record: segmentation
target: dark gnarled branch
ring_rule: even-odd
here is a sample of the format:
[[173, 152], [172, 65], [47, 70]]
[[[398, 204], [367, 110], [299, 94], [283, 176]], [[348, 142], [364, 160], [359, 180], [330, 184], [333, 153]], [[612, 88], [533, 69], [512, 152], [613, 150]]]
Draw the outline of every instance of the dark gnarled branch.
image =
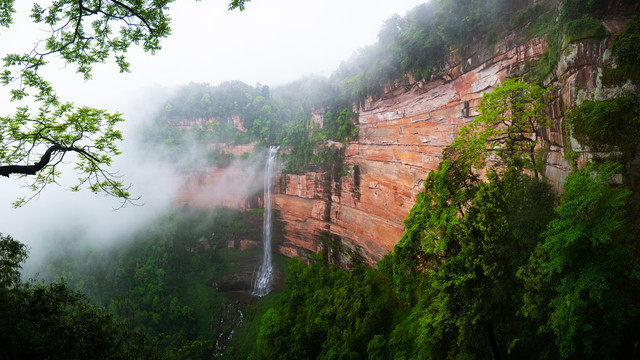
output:
[[10, 165], [0, 166], [0, 176], [8, 177], [12, 174], [31, 175], [35, 175], [45, 167], [50, 162], [52, 157], [55, 152], [64, 152], [73, 151], [79, 153], [88, 157], [93, 158], [92, 156], [82, 149], [71, 146], [72, 147], [66, 147], [59, 144], [54, 144], [47, 149], [38, 162], [32, 165]]

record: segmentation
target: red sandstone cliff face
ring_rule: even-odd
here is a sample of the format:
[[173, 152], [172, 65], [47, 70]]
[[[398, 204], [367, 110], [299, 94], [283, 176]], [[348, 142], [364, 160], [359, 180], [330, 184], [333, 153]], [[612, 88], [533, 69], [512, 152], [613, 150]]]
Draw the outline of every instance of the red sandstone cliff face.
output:
[[[339, 240], [342, 246], [360, 255], [369, 263], [374, 263], [390, 252], [401, 237], [404, 229], [403, 220], [409, 213], [429, 171], [435, 169], [441, 160], [443, 148], [452, 142], [458, 129], [477, 115], [477, 106], [484, 92], [490, 91], [508, 77], [522, 75], [527, 61], [539, 58], [547, 46], [539, 39], [530, 40], [523, 45], [515, 36], [507, 39], [493, 53], [479, 48], [473, 55], [459, 63], [451, 63], [446, 76], [428, 81], [420, 81], [389, 88], [382, 99], [368, 101], [359, 114], [359, 139], [346, 147], [346, 162], [350, 165], [351, 173], [337, 181], [329, 181], [321, 172], [301, 175], [282, 174], [276, 184], [275, 208], [280, 210], [286, 236], [279, 249], [282, 254], [300, 256], [321, 250], [323, 246], [322, 235], [330, 234]], [[603, 100], [621, 92], [634, 90], [621, 88], [605, 88], [600, 80], [603, 66], [611, 65], [610, 49], [611, 37], [599, 42], [583, 42], [571, 44], [561, 60], [554, 78], [549, 79], [549, 83], [555, 85], [559, 96], [557, 101], [548, 112], [554, 123], [544, 134], [546, 150], [544, 176], [559, 188], [569, 171], [569, 166], [563, 158], [565, 145], [570, 140], [562, 133], [563, 111], [585, 100]], [[623, 20], [609, 19], [605, 25], [614, 33], [623, 28]]]
[[[329, 179], [325, 173], [313, 172], [300, 175], [281, 174], [276, 181], [274, 205], [284, 231], [275, 240], [275, 250], [285, 255], [305, 258], [308, 254], [324, 250], [331, 252], [336, 243], [342, 247], [341, 254], [356, 253], [372, 265], [391, 251], [403, 234], [403, 223], [423, 186], [423, 181], [442, 159], [442, 150], [452, 142], [458, 129], [477, 115], [477, 107], [483, 93], [490, 91], [507, 78], [523, 75], [526, 62], [539, 58], [547, 47], [541, 39], [534, 39], [524, 42], [514, 34], [492, 51], [479, 47], [467, 58], [457, 63], [453, 55], [445, 76], [427, 81], [417, 81], [389, 86], [383, 98], [366, 102], [364, 108], [359, 111], [359, 139], [348, 144], [345, 150], [348, 173], [339, 179]], [[558, 100], [548, 111], [553, 123], [544, 133], [545, 165], [542, 175], [559, 188], [569, 171], [569, 166], [563, 158], [565, 146], [572, 139], [562, 132], [563, 111], [586, 100], [603, 100], [622, 93], [637, 91], [630, 83], [620, 87], [608, 88], [601, 83], [602, 68], [611, 65], [610, 47], [611, 37], [598, 42], [581, 42], [570, 44], [561, 59], [554, 77], [547, 82], [556, 87]], [[242, 187], [243, 179], [255, 179], [245, 187], [259, 194], [261, 178], [234, 170], [210, 169], [190, 176], [175, 203], [208, 208], [223, 206], [238, 208], [263, 207], [258, 196], [251, 201], [231, 191]], [[613, 34], [624, 28], [624, 15], [608, 19], [604, 22]], [[322, 124], [322, 114], [315, 112], [313, 117], [315, 124]], [[220, 191], [217, 186], [226, 183], [233, 183], [234, 187]], [[252, 151], [248, 149], [219, 149], [235, 153]], [[572, 141], [574, 151], [581, 149]], [[583, 152], [581, 160], [589, 155]], [[337, 256], [336, 261], [347, 260]]]
[[453, 141], [456, 131], [476, 115], [476, 107], [483, 93], [490, 90], [509, 76], [521, 73], [525, 62], [541, 55], [545, 45], [539, 40], [532, 40], [524, 45], [511, 47], [505, 45], [494, 54], [478, 53], [461, 64], [454, 64], [446, 76], [430, 81], [421, 81], [389, 89], [382, 99], [367, 102], [359, 114], [359, 139], [345, 148], [346, 162], [352, 166], [352, 173], [327, 187], [321, 184], [326, 179], [320, 174], [282, 175], [279, 183], [283, 184], [275, 197], [275, 205], [281, 212], [287, 236], [283, 247], [287, 247], [286, 253], [303, 255], [305, 250], [318, 251], [323, 244], [318, 240], [320, 235], [328, 232], [340, 238], [342, 245], [357, 253], [370, 263], [374, 263], [392, 250], [404, 231], [403, 220], [409, 213], [429, 171], [436, 169], [442, 157], [442, 150]]

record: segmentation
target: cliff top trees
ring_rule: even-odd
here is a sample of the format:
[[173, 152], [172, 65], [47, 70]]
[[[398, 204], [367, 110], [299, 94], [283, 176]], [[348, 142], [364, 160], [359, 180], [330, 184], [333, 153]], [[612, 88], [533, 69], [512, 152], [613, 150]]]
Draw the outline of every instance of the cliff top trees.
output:
[[[117, 174], [108, 170], [112, 157], [120, 153], [116, 144], [122, 137], [116, 126], [122, 119], [119, 114], [110, 114], [103, 110], [76, 106], [59, 98], [52, 85], [41, 72], [51, 58], [59, 58], [68, 64], [72, 64], [85, 80], [91, 79], [93, 65], [113, 59], [122, 73], [130, 70], [125, 54], [132, 44], [139, 45], [147, 52], [154, 53], [161, 48], [160, 41], [170, 34], [168, 7], [175, 0], [56, 0], [44, 6], [37, 2], [33, 4], [30, 17], [35, 24], [50, 29], [48, 37], [37, 42], [30, 52], [8, 54], [2, 59], [4, 69], [0, 75], [0, 83], [10, 87], [10, 100], [20, 105], [14, 115], [0, 117], [0, 175], [35, 175], [29, 186], [37, 195], [47, 184], [55, 182], [59, 174], [59, 165], [71, 152], [77, 155], [76, 168], [81, 176], [72, 190], [87, 188], [94, 192], [103, 192], [121, 199], [123, 206], [134, 200]], [[14, 23], [14, 0], [0, 0], [0, 26], [8, 28]], [[243, 9], [246, 0], [233, 0], [228, 9]], [[28, 200], [21, 198], [13, 204], [19, 206]]]

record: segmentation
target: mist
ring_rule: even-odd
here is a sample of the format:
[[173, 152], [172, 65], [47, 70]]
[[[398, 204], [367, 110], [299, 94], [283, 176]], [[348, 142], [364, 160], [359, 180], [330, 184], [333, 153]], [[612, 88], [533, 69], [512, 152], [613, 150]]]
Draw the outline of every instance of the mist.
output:
[[131, 197], [140, 199], [124, 205], [119, 199], [99, 193], [94, 194], [87, 190], [73, 192], [68, 189], [75, 184], [76, 176], [72, 157], [68, 158], [61, 168], [62, 174], [57, 183], [46, 186], [42, 192], [20, 208], [13, 209], [10, 204], [22, 196], [29, 198], [35, 194], [25, 187], [30, 177], [20, 179], [16, 176], [0, 179], [0, 231], [27, 245], [29, 249], [29, 258], [23, 267], [25, 277], [33, 277], [51, 255], [55, 255], [59, 246], [59, 241], [73, 239], [74, 249], [81, 253], [83, 249], [98, 246], [107, 249], [111, 246], [121, 246], [134, 233], [168, 212], [183, 206], [194, 206], [212, 210], [224, 206], [234, 207], [233, 199], [243, 199], [261, 190], [263, 173], [262, 157], [259, 153], [244, 159], [236, 160], [223, 169], [217, 170], [191, 204], [180, 203], [177, 197], [192, 175], [211, 172], [204, 161], [207, 149], [190, 146], [187, 152], [180, 153], [180, 162], [172, 161], [165, 148], [159, 145], [155, 147], [141, 141], [142, 135], [142, 125], [153, 120], [162, 107], [163, 102], [174, 93], [174, 89], [156, 86], [133, 92], [124, 98], [96, 99], [88, 105], [121, 111], [125, 120], [120, 126], [125, 140], [118, 145], [122, 153], [114, 158], [110, 170], [118, 172], [125, 184], [130, 184]]
[[[124, 114], [122, 128], [125, 139], [119, 146], [122, 154], [114, 158], [111, 170], [123, 175], [123, 183], [131, 185], [130, 192], [138, 201], [118, 210], [121, 204], [117, 199], [88, 191], [70, 192], [69, 187], [75, 184], [76, 176], [72, 158], [68, 159], [57, 184], [48, 185], [41, 193], [21, 208], [13, 209], [10, 205], [20, 196], [32, 196], [22, 179], [0, 177], [0, 232], [28, 245], [30, 249], [29, 259], [24, 268], [27, 273], [46, 258], [56, 247], [55, 239], [70, 234], [83, 238], [87, 245], [120, 245], [125, 238], [169, 210], [183, 205], [175, 198], [185, 185], [185, 164], [205, 164], [206, 149], [190, 148], [177, 162], [171, 161], [162, 148], [143, 146], [139, 140], [139, 127], [155, 117], [165, 101], [176, 91], [173, 86], [193, 81], [215, 83], [236, 80], [252, 83], [260, 82], [271, 86], [285, 84], [310, 74], [327, 75], [359, 47], [375, 41], [377, 30], [384, 20], [395, 13], [402, 13], [422, 1], [331, 3], [303, 4], [284, 0], [270, 3], [252, 2], [245, 12], [227, 12], [225, 3], [179, 3], [171, 7], [174, 34], [163, 41], [163, 49], [153, 56], [133, 47], [128, 56], [132, 66], [132, 74], [119, 74], [113, 62], [95, 65], [93, 80], [85, 81], [73, 71], [75, 66], [62, 63], [56, 58], [43, 72], [64, 101], [72, 101], [78, 106], [90, 106]], [[221, 206], [234, 206], [233, 202], [261, 190], [263, 166], [261, 154], [235, 161], [213, 175], [201, 169], [190, 169], [191, 173], [213, 177], [191, 205], [212, 209]], [[37, 39], [47, 33], [26, 21], [16, 21], [15, 27], [1, 33], [0, 53], [30, 51]], [[8, 115], [20, 104], [7, 102], [9, 89], [5, 86], [0, 90], [2, 115]], [[17, 3], [16, 20], [28, 18], [30, 3]], [[195, 39], [208, 39], [202, 43], [196, 43]], [[331, 25], [325, 19], [333, 19]]]

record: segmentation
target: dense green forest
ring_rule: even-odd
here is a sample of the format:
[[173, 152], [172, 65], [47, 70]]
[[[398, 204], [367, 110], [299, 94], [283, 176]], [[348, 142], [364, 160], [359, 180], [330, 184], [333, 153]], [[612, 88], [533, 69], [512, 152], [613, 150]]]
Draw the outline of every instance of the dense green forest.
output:
[[[570, 42], [599, 40], [611, 36], [600, 20], [610, 2], [602, 0], [524, 1], [494, 0], [431, 0], [405, 15], [390, 18], [380, 31], [377, 42], [345, 61], [330, 79], [307, 78], [279, 88], [230, 82], [217, 86], [191, 83], [166, 102], [157, 117], [142, 130], [148, 144], [162, 144], [176, 160], [190, 147], [217, 143], [283, 145], [282, 159], [288, 172], [343, 168], [344, 152], [335, 144], [357, 139], [357, 110], [368, 97], [382, 96], [385, 85], [407, 79], [439, 78], [450, 55], [463, 59], [474, 44], [490, 48], [507, 34], [517, 29], [525, 38], [544, 35], [549, 47], [540, 60], [529, 64], [522, 78], [508, 80], [481, 100], [478, 115], [443, 152], [443, 161], [428, 176], [393, 251], [372, 268], [355, 260], [348, 271], [329, 264], [320, 253], [307, 264], [292, 258], [284, 270], [284, 289], [248, 303], [240, 303], [215, 289], [211, 282], [237, 270], [237, 262], [251, 261], [252, 253], [227, 248], [229, 240], [259, 237], [262, 212], [221, 210], [213, 213], [175, 210], [117, 247], [89, 249], [75, 256], [63, 255], [82, 241], [72, 235], [61, 240], [61, 251], [40, 271], [45, 283], [20, 281], [18, 270], [27, 255], [25, 246], [7, 236], [0, 236], [0, 294], [4, 307], [0, 317], [0, 337], [1, 358], [127, 358], [332, 359], [616, 359], [637, 358], [640, 333], [640, 271], [638, 177], [628, 172], [640, 139], [640, 103], [637, 92], [600, 101], [586, 101], [565, 113], [564, 132], [595, 153], [588, 163], [579, 165], [570, 143], [564, 153], [574, 169], [557, 190], [539, 176], [542, 165], [537, 134], [550, 125], [546, 109], [557, 99], [551, 83], [561, 54]], [[603, 81], [610, 85], [640, 81], [640, 17], [636, 14], [611, 43], [617, 67], [603, 69]], [[227, 166], [230, 155], [211, 150], [207, 165]], [[231, 306], [244, 314], [243, 321], [224, 315]], [[323, 127], [314, 124], [313, 110], [323, 109]], [[230, 341], [222, 347], [215, 346], [221, 335]], [[182, 130], [177, 126], [185, 120], [191, 125]], [[246, 132], [233, 123], [239, 121]]]
[[[236, 271], [239, 263], [256, 262], [260, 254], [257, 250], [242, 252], [230, 246], [228, 242], [243, 239], [260, 239], [262, 218], [261, 209], [244, 212], [225, 209], [209, 212], [182, 209], [161, 216], [142, 230], [124, 239], [112, 239], [120, 245], [85, 245], [91, 240], [73, 232], [55, 236], [56, 249], [49, 254], [49, 260], [38, 272], [38, 281], [22, 283], [19, 279], [18, 265], [27, 258], [26, 247], [10, 237], [3, 237], [0, 246], [2, 257], [2, 281], [3, 317], [0, 323], [4, 334], [15, 334], [0, 341], [0, 348], [7, 349], [0, 358], [64, 358], [68, 357], [91, 358], [129, 358], [137, 353], [144, 358], [180, 358], [191, 353], [191, 358], [210, 358], [225, 345], [218, 340], [236, 325], [224, 316], [233, 304], [225, 294], [216, 289], [216, 280]], [[45, 330], [39, 346], [28, 348], [26, 340]], [[61, 338], [56, 342], [57, 332], [72, 333], [77, 345], [67, 343], [72, 338]], [[56, 349], [62, 341], [66, 348]], [[21, 324], [12, 322], [23, 317]]]
[[[201, 353], [211, 348], [209, 342], [195, 339], [181, 342], [178, 347], [173, 345], [167, 346], [168, 337], [163, 334], [152, 336], [135, 329], [133, 324], [128, 324], [106, 308], [98, 306], [87, 298], [84, 287], [75, 288], [61, 280], [48, 283], [41, 283], [35, 280], [21, 281], [19, 271], [22, 263], [28, 256], [27, 247], [10, 236], [0, 235], [0, 298], [2, 305], [0, 316], [0, 329], [3, 335], [0, 339], [0, 359], [108, 359], [178, 359]], [[68, 269], [76, 267], [83, 261], [67, 257]], [[81, 281], [97, 279], [78, 272], [75, 277]]]
[[60, 278], [73, 289], [81, 289], [94, 304], [108, 308], [120, 320], [132, 325], [135, 330], [154, 336], [161, 334], [170, 334], [167, 345], [177, 345], [187, 340], [192, 340], [211, 332], [211, 319], [200, 315], [209, 312], [213, 314], [220, 312], [225, 298], [206, 283], [233, 270], [232, 259], [236, 254], [227, 247], [227, 242], [238, 238], [259, 237], [255, 224], [263, 219], [260, 211], [245, 213], [221, 210], [213, 213], [196, 212], [185, 210], [165, 215], [149, 225], [146, 230], [125, 239], [125, 244], [114, 248], [99, 246], [77, 254], [77, 258], [68, 258], [62, 255], [73, 251], [83, 239], [72, 235], [67, 239], [60, 239], [59, 258], [52, 254], [52, 261], [39, 274], [46, 281], [55, 281]]

